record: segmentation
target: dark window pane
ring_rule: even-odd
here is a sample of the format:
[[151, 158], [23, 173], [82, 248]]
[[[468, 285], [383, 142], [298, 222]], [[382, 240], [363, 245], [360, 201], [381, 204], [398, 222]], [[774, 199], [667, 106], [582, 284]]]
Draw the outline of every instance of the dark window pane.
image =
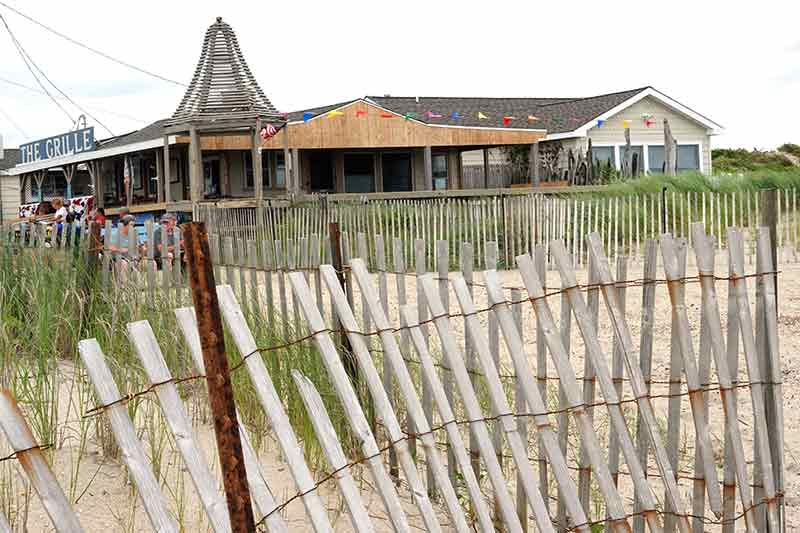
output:
[[699, 155], [699, 147], [696, 145], [679, 145], [677, 153], [677, 163], [678, 171], [696, 170], [700, 170]]
[[411, 169], [411, 156], [407, 153], [399, 154], [387, 153], [383, 153], [382, 158], [383, 192], [400, 192], [412, 190]]
[[372, 154], [344, 154], [344, 164], [345, 192], [365, 193], [370, 192], [374, 192], [374, 159]]
[[664, 146], [652, 145], [648, 147], [649, 167], [649, 172], [654, 173], [662, 173], [664, 170], [665, 153]]
[[440, 190], [447, 189], [448, 178], [447, 155], [443, 154], [432, 155], [432, 166], [433, 186], [434, 190]]
[[593, 160], [602, 164], [610, 164], [612, 167], [615, 166], [615, 151], [613, 146], [602, 146], [596, 147], [592, 146], [592, 152]]

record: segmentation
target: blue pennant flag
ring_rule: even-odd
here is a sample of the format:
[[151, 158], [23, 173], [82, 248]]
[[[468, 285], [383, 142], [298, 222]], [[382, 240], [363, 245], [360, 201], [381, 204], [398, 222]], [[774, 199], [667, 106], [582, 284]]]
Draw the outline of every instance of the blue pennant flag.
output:
[[453, 112], [451, 115], [451, 119], [454, 120], [460, 120], [460, 114], [457, 112]]
[[597, 126], [598, 128], [602, 127], [605, 122], [605, 120], [599, 119], [597, 121]]
[[303, 115], [303, 120], [304, 122], [308, 122], [314, 115], [314, 113], [310, 112], [304, 112]]

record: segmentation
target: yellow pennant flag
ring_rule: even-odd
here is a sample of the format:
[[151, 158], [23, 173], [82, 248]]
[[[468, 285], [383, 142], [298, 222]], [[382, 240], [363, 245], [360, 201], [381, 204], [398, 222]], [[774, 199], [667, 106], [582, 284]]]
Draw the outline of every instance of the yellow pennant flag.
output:
[[484, 114], [482, 112], [478, 112], [477, 115], [478, 119], [488, 119], [488, 117]]
[[624, 129], [626, 129], [630, 127], [630, 120], [625, 119], [622, 123]]
[[327, 113], [327, 117], [330, 118], [331, 118], [344, 115], [344, 113], [340, 111], [337, 111], [333, 110], [335, 111], [330, 111]]

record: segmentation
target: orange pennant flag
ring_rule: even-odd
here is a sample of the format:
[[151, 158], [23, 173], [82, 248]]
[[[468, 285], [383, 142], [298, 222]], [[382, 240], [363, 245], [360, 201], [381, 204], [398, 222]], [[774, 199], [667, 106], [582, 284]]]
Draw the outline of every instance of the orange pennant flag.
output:
[[528, 115], [527, 119], [529, 123], [530, 122], [534, 122], [539, 120], [538, 117], [537, 117], [533, 115]]
[[362, 110], [359, 110], [355, 112], [357, 117], [362, 117], [367, 116], [367, 111]]

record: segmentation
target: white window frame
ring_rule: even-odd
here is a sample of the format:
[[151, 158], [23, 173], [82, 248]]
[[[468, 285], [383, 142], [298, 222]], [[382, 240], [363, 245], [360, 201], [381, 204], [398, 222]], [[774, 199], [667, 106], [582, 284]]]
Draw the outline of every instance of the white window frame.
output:
[[[696, 141], [684, 142], [678, 141], [678, 146], [697, 146], [698, 150], [698, 159], [699, 167], [698, 171], [701, 173], [705, 172], [704, 166], [703, 147], [703, 141]], [[664, 142], [660, 143], [648, 143], [643, 145], [645, 153], [644, 155], [645, 167], [647, 173], [649, 174], [649, 146], [664, 146]], [[624, 144], [620, 145], [624, 147]]]
[[[621, 160], [622, 149], [626, 143], [609, 143], [597, 144], [593, 143], [592, 147], [604, 148], [613, 147], [615, 156], [615, 167], [617, 171], [622, 171]], [[644, 173], [649, 174], [649, 146], [664, 146], [663, 142], [658, 143], [636, 142], [631, 141], [631, 146], [642, 146], [643, 152], [643, 163]], [[680, 146], [697, 146], [699, 159], [699, 173], [705, 173], [703, 151], [703, 141], [694, 140], [686, 142], [677, 141]]]

